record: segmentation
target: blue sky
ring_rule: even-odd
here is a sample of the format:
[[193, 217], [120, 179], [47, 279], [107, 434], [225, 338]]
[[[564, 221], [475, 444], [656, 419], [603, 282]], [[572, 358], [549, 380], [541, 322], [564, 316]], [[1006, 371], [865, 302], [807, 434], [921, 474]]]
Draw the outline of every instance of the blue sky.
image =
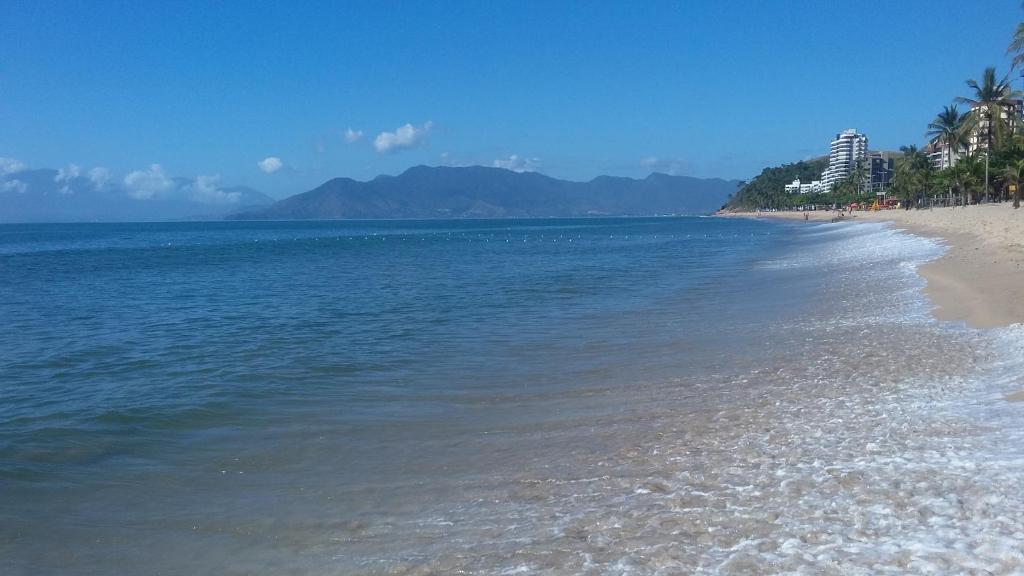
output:
[[[1005, 47], [1024, 13], [1018, 0], [859, 2], [729, 2], [571, 3], [549, 2], [327, 2], [323, 3], [49, 2], [7, 1], [0, 27], [0, 155], [33, 167], [104, 167], [118, 178], [158, 163], [166, 173], [180, 176], [219, 175], [223, 183], [248, 185], [279, 197], [306, 190], [335, 175], [364, 179], [421, 164], [506, 165], [579, 181], [601, 174], [641, 176], [655, 170], [705, 177], [748, 178], [767, 166], [824, 153], [833, 134], [851, 126], [867, 133], [874, 150], [922, 142], [927, 122], [989, 64], [1008, 71]], [[280, 167], [268, 173], [257, 163], [268, 158], [280, 158]]]

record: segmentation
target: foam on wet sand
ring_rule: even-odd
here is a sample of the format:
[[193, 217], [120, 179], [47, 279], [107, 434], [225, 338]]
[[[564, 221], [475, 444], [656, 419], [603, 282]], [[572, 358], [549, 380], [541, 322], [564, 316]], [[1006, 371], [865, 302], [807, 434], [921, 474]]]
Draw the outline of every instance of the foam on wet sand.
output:
[[[1024, 322], [1024, 210], [1014, 210], [1009, 203], [963, 207], [910, 210], [861, 211], [845, 214], [846, 221], [886, 221], [916, 234], [939, 239], [949, 248], [943, 257], [921, 266], [919, 270], [927, 281], [926, 292], [936, 306], [935, 316], [943, 320], [960, 320], [975, 328], [987, 328]], [[742, 215], [801, 220], [830, 221], [839, 214], [830, 210], [810, 212], [773, 212], [747, 213]]]

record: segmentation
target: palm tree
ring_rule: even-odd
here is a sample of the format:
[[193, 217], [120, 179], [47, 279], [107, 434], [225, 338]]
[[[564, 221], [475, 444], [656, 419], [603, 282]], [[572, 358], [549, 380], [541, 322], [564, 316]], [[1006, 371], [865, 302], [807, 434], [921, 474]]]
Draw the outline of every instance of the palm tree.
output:
[[966, 196], [965, 201], [965, 205], [973, 203], [973, 195], [978, 186], [979, 182], [983, 182], [983, 175], [985, 172], [985, 166], [978, 158], [976, 154], [968, 154], [961, 159], [956, 166], [958, 180], [959, 184]]
[[918, 152], [917, 148], [914, 144], [909, 146], [901, 146], [900, 151], [904, 155], [896, 160], [892, 183], [894, 190], [905, 203], [904, 208], [909, 210], [911, 203], [911, 199], [915, 196], [916, 186], [915, 169], [913, 159]]
[[1006, 171], [1005, 176], [1007, 184], [1012, 185], [1014, 189], [1013, 202], [1013, 206], [1016, 210], [1020, 207], [1021, 191], [1021, 185], [1024, 184], [1024, 159], [1018, 159], [1016, 162], [1006, 167]]
[[1020, 96], [1019, 92], [1013, 90], [1006, 76], [997, 81], [995, 67], [987, 67], [983, 73], [981, 83], [971, 79], [967, 80], [966, 84], [974, 91], [973, 98], [965, 97], [957, 97], [955, 102], [969, 104], [971, 108], [970, 114], [975, 125], [981, 127], [984, 131], [986, 145], [985, 160], [986, 171], [985, 178], [985, 194], [988, 195], [989, 183], [988, 172], [989, 152], [993, 147], [994, 142], [1001, 138], [1006, 121], [1004, 117], [1004, 111], [1007, 118], [1012, 117], [1013, 100]]
[[[967, 130], [969, 126], [966, 114], [961, 114], [956, 105], [944, 106], [944, 108], [928, 126], [927, 136], [931, 138], [930, 143], [938, 148], [945, 156], [947, 170], [952, 167], [963, 149], [967, 147]], [[947, 178], [949, 195], [952, 200], [955, 178]]]
[[1022, 63], [1024, 63], [1024, 23], [1019, 23], [1014, 33], [1013, 38], [1007, 49], [1007, 54], [1014, 54], [1010, 69], [1015, 69]]
[[955, 104], [944, 108], [928, 126], [927, 136], [931, 138], [930, 142], [934, 145], [941, 146], [947, 150], [949, 165], [953, 164], [960, 151], [967, 147], [968, 141], [967, 128], [970, 127], [967, 114], [961, 114]]
[[959, 184], [958, 179], [958, 171], [955, 166], [951, 166], [936, 172], [936, 182], [938, 186], [943, 187], [947, 190], [948, 196], [947, 201], [949, 205], [953, 205], [954, 191], [958, 189]]
[[893, 180], [893, 187], [907, 202], [906, 208], [909, 209], [912, 200], [919, 200], [922, 194], [926, 194], [930, 187], [932, 179], [932, 166], [927, 154], [913, 145], [901, 147], [902, 157], [897, 160]]

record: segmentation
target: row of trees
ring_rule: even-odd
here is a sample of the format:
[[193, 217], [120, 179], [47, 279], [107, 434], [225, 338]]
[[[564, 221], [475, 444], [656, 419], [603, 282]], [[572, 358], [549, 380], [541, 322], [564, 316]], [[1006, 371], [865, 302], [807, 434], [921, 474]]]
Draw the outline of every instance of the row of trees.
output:
[[[995, 68], [989, 67], [983, 73], [980, 82], [972, 79], [966, 82], [972, 95], [957, 97], [952, 105], [946, 106], [928, 126], [929, 150], [912, 145], [900, 147], [902, 155], [896, 162], [891, 191], [908, 208], [939, 202], [946, 205], [971, 204], [1005, 198], [1013, 191], [1014, 207], [1020, 207], [1020, 185], [1024, 179], [1024, 126], [1020, 120], [1020, 100], [1022, 93], [1013, 89], [1007, 77], [998, 80]], [[837, 203], [859, 191], [858, 200], [868, 201], [872, 198], [863, 184], [864, 170], [853, 170], [848, 179], [834, 187]], [[937, 170], [931, 159], [929, 151], [943, 154], [945, 168]], [[969, 104], [970, 110], [964, 114], [958, 109], [959, 104]], [[1024, 49], [1024, 24], [1018, 32]]]
[[[1008, 76], [999, 78], [994, 67], [987, 67], [979, 80], [969, 79], [966, 83], [970, 91], [968, 96], [957, 97], [951, 105], [945, 107], [927, 127], [931, 150], [941, 150], [946, 159], [943, 163], [946, 167], [940, 170], [935, 169], [926, 152], [914, 146], [902, 146], [903, 155], [897, 162], [892, 184], [893, 192], [904, 201], [907, 208], [937, 201], [952, 205], [1003, 200], [1012, 194], [1014, 208], [1020, 207], [1021, 187], [1024, 182], [1024, 126], [1021, 121], [1021, 92], [1013, 89]], [[1024, 23], [1018, 25], [1007, 52], [1014, 55], [1012, 69], [1024, 64]], [[957, 107], [962, 104], [970, 107], [964, 114]]]
[[[936, 204], [963, 205], [1006, 199], [1012, 195], [1014, 208], [1019, 207], [1024, 183], [1024, 122], [1021, 118], [1021, 99], [1024, 93], [1013, 89], [1008, 76], [998, 77], [995, 67], [987, 67], [978, 80], [967, 80], [968, 94], [956, 98], [929, 123], [926, 134], [930, 143], [925, 149], [912, 145], [901, 147], [902, 156], [897, 159], [889, 193], [902, 201], [906, 209]], [[858, 165], [844, 181], [836, 183], [828, 193], [808, 195], [784, 194], [783, 187], [793, 179], [812, 180], [819, 176], [812, 172], [827, 164], [827, 158], [766, 169], [749, 183], [744, 183], [723, 209], [785, 208], [809, 204], [822, 205], [845, 205], [852, 202], [871, 203], [876, 197], [869, 183], [869, 171], [866, 165]], [[1020, 68], [1024, 62], [1024, 23], [1020, 23], [1007, 50], [1013, 56], [1011, 70]], [[936, 169], [929, 154], [938, 150], [946, 157], [945, 168]], [[961, 104], [969, 107], [965, 113], [960, 110]]]

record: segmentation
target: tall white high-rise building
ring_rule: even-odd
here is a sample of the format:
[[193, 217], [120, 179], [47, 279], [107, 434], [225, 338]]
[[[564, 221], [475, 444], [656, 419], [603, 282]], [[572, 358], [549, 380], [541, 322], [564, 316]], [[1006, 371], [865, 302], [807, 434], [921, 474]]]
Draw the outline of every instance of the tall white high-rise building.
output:
[[867, 154], [867, 136], [859, 133], [854, 129], [848, 129], [837, 135], [835, 140], [831, 142], [828, 168], [822, 173], [822, 185], [826, 191], [830, 191], [834, 185], [847, 177], [853, 170], [859, 161], [865, 159]]

